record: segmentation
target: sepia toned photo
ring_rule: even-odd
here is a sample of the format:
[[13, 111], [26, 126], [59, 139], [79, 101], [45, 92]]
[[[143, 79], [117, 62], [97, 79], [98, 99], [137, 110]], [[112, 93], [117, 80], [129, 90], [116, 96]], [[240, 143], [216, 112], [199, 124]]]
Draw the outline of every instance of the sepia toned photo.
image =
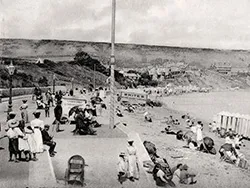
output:
[[250, 0], [68, 0], [0, 0], [0, 188], [71, 188], [75, 187], [98, 188], [155, 188], [159, 187], [196, 188], [250, 188], [250, 8]]

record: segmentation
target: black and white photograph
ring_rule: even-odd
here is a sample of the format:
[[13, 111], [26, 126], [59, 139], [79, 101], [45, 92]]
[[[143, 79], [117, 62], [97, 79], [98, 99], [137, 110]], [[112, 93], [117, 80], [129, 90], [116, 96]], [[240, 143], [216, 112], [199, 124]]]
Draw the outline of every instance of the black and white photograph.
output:
[[0, 0], [0, 188], [71, 188], [75, 187], [98, 188], [156, 188], [160, 187], [195, 188], [246, 188], [250, 186], [250, 0]]

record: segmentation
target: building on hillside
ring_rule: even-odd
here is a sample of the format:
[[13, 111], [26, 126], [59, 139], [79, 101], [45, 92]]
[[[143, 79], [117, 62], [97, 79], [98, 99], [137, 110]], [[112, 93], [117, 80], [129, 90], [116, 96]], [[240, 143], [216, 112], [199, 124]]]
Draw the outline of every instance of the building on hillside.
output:
[[218, 72], [224, 74], [230, 74], [232, 69], [232, 65], [229, 63], [223, 62], [225, 63], [217, 63], [213, 64], [213, 68]]
[[250, 70], [246, 67], [233, 67], [231, 70], [230, 74], [233, 75], [243, 74], [247, 74], [250, 73]]
[[44, 59], [40, 58], [38, 58], [38, 60], [34, 63], [39, 64], [44, 64]]
[[129, 100], [134, 101], [142, 101], [146, 102], [146, 101], [148, 98], [148, 94], [140, 89], [120, 89], [122, 90], [118, 90], [117, 96], [121, 96], [120, 97], [123, 102], [124, 100], [131, 101]]
[[135, 73], [123, 73], [123, 76], [128, 79], [135, 81], [139, 79], [140, 77], [140, 75]]

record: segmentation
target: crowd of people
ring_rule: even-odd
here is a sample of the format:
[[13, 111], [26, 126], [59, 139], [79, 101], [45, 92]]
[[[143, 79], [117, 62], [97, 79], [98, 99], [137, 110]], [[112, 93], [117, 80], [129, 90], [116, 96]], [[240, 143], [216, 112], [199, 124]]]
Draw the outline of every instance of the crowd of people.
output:
[[[22, 120], [17, 120], [16, 113], [12, 111], [9, 114], [7, 123], [5, 131], [6, 131], [6, 135], [3, 137], [8, 137], [9, 141], [9, 162], [13, 161], [17, 163], [21, 161], [38, 161], [37, 154], [44, 152], [44, 145], [49, 145], [49, 153], [52, 158], [55, 154], [55, 148], [56, 144], [53, 140], [53, 137], [49, 135], [49, 125], [44, 125], [44, 121], [40, 120], [40, 112], [38, 111], [33, 112], [34, 118], [30, 123], [26, 121], [28, 117], [22, 108], [21, 114], [25, 113], [25, 116], [22, 115]], [[26, 104], [25, 102], [24, 100], [24, 104]], [[27, 108], [24, 109], [27, 110]]]

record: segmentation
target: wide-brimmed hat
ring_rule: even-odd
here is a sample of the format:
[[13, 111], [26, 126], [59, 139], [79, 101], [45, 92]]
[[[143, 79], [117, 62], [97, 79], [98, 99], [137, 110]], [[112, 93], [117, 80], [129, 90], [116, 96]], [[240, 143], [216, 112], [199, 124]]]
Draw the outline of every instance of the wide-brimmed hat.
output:
[[121, 151], [119, 155], [120, 156], [125, 156], [126, 155], [124, 151]]
[[41, 112], [40, 111], [36, 111], [32, 113], [34, 114], [32, 115], [41, 114]]
[[15, 115], [17, 114], [13, 111], [9, 112], [9, 115]]
[[129, 142], [133, 142], [135, 141], [131, 138], [130, 138], [126, 141]]
[[188, 170], [188, 167], [185, 163], [181, 168], [181, 170]]

